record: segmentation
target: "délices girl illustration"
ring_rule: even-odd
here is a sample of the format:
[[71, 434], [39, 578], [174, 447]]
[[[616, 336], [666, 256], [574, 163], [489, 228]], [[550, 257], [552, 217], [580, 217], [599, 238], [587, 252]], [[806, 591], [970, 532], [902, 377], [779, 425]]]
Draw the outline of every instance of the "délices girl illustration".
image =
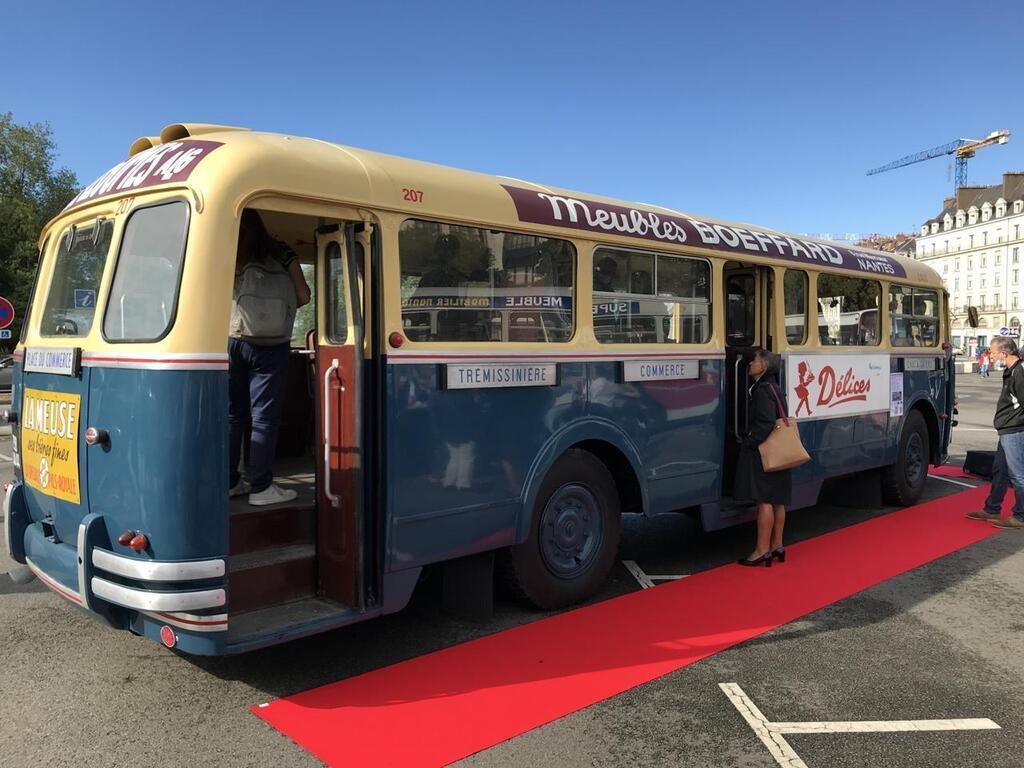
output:
[[814, 381], [814, 374], [810, 370], [805, 362], [801, 361], [798, 365], [798, 382], [794, 389], [799, 401], [794, 415], [799, 417], [801, 407], [805, 408], [807, 416], [813, 415], [809, 406], [809, 392], [807, 385]]

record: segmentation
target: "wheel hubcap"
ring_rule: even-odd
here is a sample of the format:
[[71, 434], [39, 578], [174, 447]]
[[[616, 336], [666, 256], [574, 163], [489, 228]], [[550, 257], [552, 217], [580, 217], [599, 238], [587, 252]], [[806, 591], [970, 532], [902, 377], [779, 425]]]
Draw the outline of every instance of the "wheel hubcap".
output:
[[909, 437], [906, 450], [905, 473], [906, 480], [911, 487], [916, 486], [923, 478], [925, 470], [925, 462], [924, 458], [925, 452], [924, 444], [920, 434], [916, 432]]
[[603, 538], [603, 524], [597, 499], [587, 487], [576, 484], [568, 484], [558, 489], [550, 498], [543, 511], [540, 523], [540, 544], [541, 554], [547, 568], [559, 578], [572, 579], [586, 571], [597, 557]]

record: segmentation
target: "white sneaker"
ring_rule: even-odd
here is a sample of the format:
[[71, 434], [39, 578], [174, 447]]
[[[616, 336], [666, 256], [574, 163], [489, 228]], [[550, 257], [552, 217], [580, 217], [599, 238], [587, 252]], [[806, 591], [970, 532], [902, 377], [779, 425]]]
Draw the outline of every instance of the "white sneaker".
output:
[[274, 483], [272, 483], [267, 488], [259, 492], [254, 492], [249, 494], [248, 503], [254, 506], [259, 506], [279, 504], [294, 500], [298, 495], [297, 491], [289, 489], [283, 489]]
[[237, 484], [229, 490], [229, 497], [235, 497], [250, 493], [251, 489], [249, 482], [241, 478], [240, 478]]

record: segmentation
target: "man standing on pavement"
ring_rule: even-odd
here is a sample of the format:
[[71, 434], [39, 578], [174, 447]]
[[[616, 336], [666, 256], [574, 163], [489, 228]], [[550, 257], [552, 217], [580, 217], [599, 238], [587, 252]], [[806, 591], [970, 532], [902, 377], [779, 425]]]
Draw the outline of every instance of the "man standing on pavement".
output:
[[[993, 466], [992, 488], [984, 509], [967, 515], [970, 519], [989, 520], [995, 528], [1024, 529], [1024, 371], [1016, 344], [1011, 338], [999, 336], [992, 340], [990, 354], [995, 361], [1001, 361], [1006, 365], [1002, 377], [1002, 389], [996, 406], [994, 425], [998, 433], [998, 447]], [[1008, 483], [1013, 485], [1015, 493], [1015, 502], [1012, 516], [1004, 520], [999, 517]]]

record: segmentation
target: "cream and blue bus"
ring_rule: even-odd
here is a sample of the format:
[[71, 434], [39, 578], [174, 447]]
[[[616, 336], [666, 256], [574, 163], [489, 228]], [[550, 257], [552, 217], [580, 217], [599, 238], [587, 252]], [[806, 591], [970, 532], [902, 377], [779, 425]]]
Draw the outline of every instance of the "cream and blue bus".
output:
[[[939, 275], [913, 260], [725, 221], [408, 160], [311, 139], [212, 125], [176, 124], [131, 145], [129, 158], [81, 191], [41, 233], [37, 283], [17, 351], [11, 409], [16, 479], [4, 492], [4, 539], [19, 568], [97, 619], [191, 654], [236, 653], [399, 611], [426, 570], [439, 567], [446, 579], [487, 579], [496, 556], [528, 601], [551, 610], [594, 595], [614, 564], [622, 515], [690, 514], [709, 531], [750, 519], [750, 508], [732, 500], [730, 466], [745, 426], [746, 352], [759, 345], [779, 353], [789, 402], [813, 461], [794, 472], [794, 508], [814, 505], [826, 480], [870, 471], [890, 503], [912, 504], [922, 491], [929, 465], [944, 462], [950, 437], [953, 389], [947, 302]], [[252, 507], [228, 495], [228, 328], [240, 218], [245, 209], [258, 210], [269, 232], [298, 255], [315, 297], [296, 322], [275, 475], [298, 496], [282, 506]]]

